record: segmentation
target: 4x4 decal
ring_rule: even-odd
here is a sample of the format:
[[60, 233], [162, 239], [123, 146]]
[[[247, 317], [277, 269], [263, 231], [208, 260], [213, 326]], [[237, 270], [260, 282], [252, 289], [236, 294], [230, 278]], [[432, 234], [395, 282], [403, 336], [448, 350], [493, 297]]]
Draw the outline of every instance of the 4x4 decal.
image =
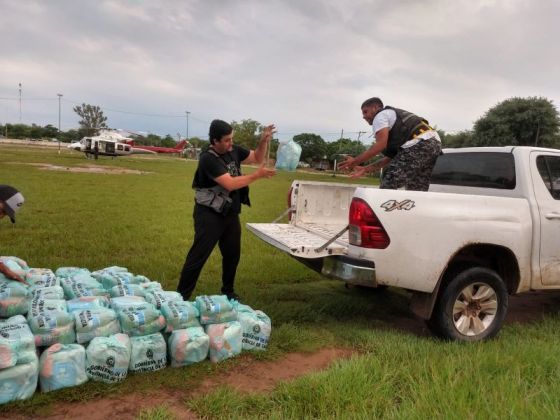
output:
[[395, 210], [410, 210], [415, 207], [415, 202], [409, 199], [406, 199], [400, 202], [399, 202], [395, 200], [389, 200], [382, 204], [381, 205], [380, 207], [385, 209], [385, 211], [389, 212]]

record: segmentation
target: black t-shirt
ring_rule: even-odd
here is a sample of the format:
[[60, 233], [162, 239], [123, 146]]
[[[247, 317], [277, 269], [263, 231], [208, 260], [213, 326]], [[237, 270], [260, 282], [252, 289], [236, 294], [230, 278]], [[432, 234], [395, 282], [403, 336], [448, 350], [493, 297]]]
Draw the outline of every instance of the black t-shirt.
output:
[[[192, 186], [194, 188], [211, 188], [217, 185], [214, 180], [218, 177], [228, 173], [233, 177], [241, 175], [241, 162], [249, 156], [250, 151], [240, 146], [234, 144], [231, 152], [216, 156], [207, 150], [203, 151], [200, 156], [197, 170], [195, 173]], [[232, 213], [239, 214], [241, 210], [241, 206], [239, 190], [234, 190], [229, 193], [230, 198], [233, 200], [232, 205]]]

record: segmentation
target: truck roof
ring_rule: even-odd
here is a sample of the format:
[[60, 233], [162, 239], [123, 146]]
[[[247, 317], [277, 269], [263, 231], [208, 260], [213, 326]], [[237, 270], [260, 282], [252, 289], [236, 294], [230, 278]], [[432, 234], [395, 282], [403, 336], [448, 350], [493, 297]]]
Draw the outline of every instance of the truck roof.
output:
[[558, 149], [528, 146], [513, 146], [508, 146], [477, 147], [453, 148], [447, 148], [443, 149], [443, 153], [453, 153], [476, 152], [486, 152], [513, 153], [514, 150], [531, 151], [537, 151], [560, 152], [560, 150]]

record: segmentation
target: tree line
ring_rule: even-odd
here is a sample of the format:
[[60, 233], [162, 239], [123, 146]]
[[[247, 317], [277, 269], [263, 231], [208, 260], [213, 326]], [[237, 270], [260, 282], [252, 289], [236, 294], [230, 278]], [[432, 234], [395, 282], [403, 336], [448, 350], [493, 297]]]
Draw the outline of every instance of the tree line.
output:
[[[503, 101], [488, 110], [484, 115], [474, 122], [472, 130], [467, 130], [456, 133], [448, 133], [438, 129], [444, 147], [498, 146], [509, 145], [521, 145], [560, 148], [560, 115], [552, 101], [543, 97], [531, 97], [525, 98], [513, 97]], [[37, 125], [13, 124], [0, 125], [0, 134], [11, 138], [50, 139], [54, 138], [64, 142], [70, 142], [88, 136], [97, 134], [100, 129], [107, 128], [107, 120], [100, 107], [82, 103], [72, 109], [80, 116], [79, 128], [59, 133], [57, 128], [49, 124], [43, 127]], [[293, 140], [302, 147], [301, 161], [308, 163], [325, 160], [331, 161], [338, 160], [347, 155], [356, 155], [367, 149], [361, 141], [347, 138], [341, 138], [332, 142], [326, 142], [321, 136], [311, 133], [302, 133], [294, 136]], [[235, 133], [235, 143], [253, 149], [257, 146], [264, 125], [252, 119], [231, 122]], [[153, 134], [143, 135], [131, 134], [137, 144], [172, 147], [177, 143], [169, 134], [163, 137]], [[203, 148], [208, 145], [208, 141], [197, 137], [188, 139], [193, 146]], [[274, 158], [279, 145], [278, 139], [274, 139], [271, 143], [270, 157]]]

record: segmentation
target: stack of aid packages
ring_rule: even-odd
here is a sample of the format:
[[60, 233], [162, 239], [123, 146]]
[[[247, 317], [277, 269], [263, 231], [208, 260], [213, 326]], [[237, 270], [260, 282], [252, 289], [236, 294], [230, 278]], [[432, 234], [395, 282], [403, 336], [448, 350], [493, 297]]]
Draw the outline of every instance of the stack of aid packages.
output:
[[115, 266], [92, 272], [85, 268], [65, 267], [56, 269], [29, 268], [26, 262], [16, 257], [0, 257], [0, 261], [26, 280], [27, 284], [9, 280], [0, 273], [0, 404], [30, 398], [39, 384], [41, 391], [46, 392], [79, 385], [89, 380], [113, 383], [123, 381], [129, 372], [148, 372], [163, 369], [169, 364], [173, 367], [185, 366], [208, 359], [215, 363], [237, 355], [243, 350], [265, 350], [272, 330], [268, 315], [223, 296], [197, 296], [195, 302], [186, 302], [176, 291], [163, 291], [160, 284], [140, 275], [134, 275], [125, 268]]

